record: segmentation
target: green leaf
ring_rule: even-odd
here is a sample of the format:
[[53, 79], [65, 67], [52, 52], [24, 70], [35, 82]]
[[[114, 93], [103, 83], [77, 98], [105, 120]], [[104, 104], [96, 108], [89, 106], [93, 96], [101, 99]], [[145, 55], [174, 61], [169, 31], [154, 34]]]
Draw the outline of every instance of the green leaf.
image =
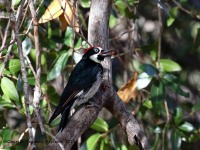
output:
[[155, 110], [160, 110], [163, 102], [163, 100], [165, 96], [165, 92], [164, 85], [161, 81], [157, 80], [156, 80], [152, 86], [151, 89], [150, 93], [151, 97], [152, 105], [153, 103], [153, 108], [157, 109]]
[[116, 18], [112, 15], [110, 15], [109, 23], [109, 27], [112, 28], [116, 25]]
[[156, 68], [150, 64], [144, 64], [139, 67], [150, 76], [153, 76], [158, 74], [160, 72], [156, 69], [158, 68]]
[[74, 47], [76, 49], [77, 49], [81, 48], [82, 40], [82, 38], [79, 38]]
[[105, 142], [103, 138], [100, 143], [100, 150], [104, 150], [105, 148], [104, 149], [105, 145]]
[[13, 82], [9, 79], [5, 77], [3, 77], [1, 81], [1, 88], [4, 94], [9, 98], [16, 101], [19, 101], [19, 96], [17, 92], [16, 88]]
[[171, 139], [172, 149], [175, 150], [180, 150], [181, 142], [181, 138], [178, 131], [176, 130], [175, 130], [171, 132]]
[[171, 17], [170, 16], [167, 20], [167, 25], [168, 27], [172, 25], [175, 20], [175, 18]]
[[18, 6], [20, 4], [21, 0], [12, 0], [12, 8]]
[[50, 70], [50, 72], [48, 74], [47, 79], [48, 81], [54, 79], [60, 75], [62, 70], [63, 70], [66, 64], [66, 63], [71, 55], [72, 51], [70, 50], [68, 51], [64, 51], [59, 55], [55, 61], [54, 60], [53, 66]]
[[9, 62], [9, 67], [8, 65], [9, 71], [13, 74], [14, 74], [19, 71], [20, 71], [21, 68], [20, 61], [19, 59], [11, 59]]
[[141, 73], [139, 76], [138, 74], [137, 81], [137, 89], [140, 90], [148, 86], [152, 79], [151, 75], [150, 77], [146, 72]]
[[189, 122], [185, 122], [185, 123], [178, 127], [179, 129], [186, 132], [190, 132], [194, 130], [194, 126], [190, 123]]
[[0, 106], [11, 108], [15, 108], [15, 106], [11, 101], [6, 95], [3, 95], [0, 99]]
[[144, 106], [148, 108], [149, 109], [153, 108], [151, 100], [144, 100], [142, 104]]
[[73, 37], [73, 29], [69, 27], [68, 27], [66, 32], [65, 35], [64, 44], [70, 47], [72, 47]]
[[[10, 72], [4, 68], [3, 73], [4, 75], [8, 75], [12, 73]], [[2, 67], [2, 63], [0, 63], [0, 70]]]
[[196, 112], [196, 111], [200, 110], [200, 102], [197, 102], [197, 104], [196, 102], [192, 108], [192, 113]]
[[163, 72], [174, 72], [181, 71], [181, 66], [177, 63], [169, 59], [160, 59], [160, 70]]
[[3, 128], [0, 133], [1, 140], [1, 144], [4, 143], [6, 142], [4, 141], [10, 141], [11, 139], [11, 130], [7, 127], [3, 127]]
[[90, 3], [92, 3], [88, 0], [81, 0], [80, 3], [80, 5], [84, 8], [89, 8], [90, 7]]
[[92, 135], [87, 139], [86, 143], [87, 149], [88, 150], [96, 150], [97, 144], [101, 137], [100, 133], [97, 133]]
[[193, 51], [197, 50], [200, 46], [200, 28], [195, 29], [197, 30], [197, 35], [196, 33], [195, 41], [193, 45], [192, 51]]
[[121, 147], [118, 149], [123, 150], [127, 150], [129, 149], [125, 146], [127, 145], [122, 144], [118, 147]]
[[115, 7], [117, 8], [121, 15], [125, 16], [130, 19], [133, 19], [131, 18], [135, 17], [134, 13], [130, 12], [125, 2], [121, 0], [117, 0], [116, 2], [115, 0]]
[[24, 55], [28, 55], [30, 52], [32, 47], [32, 43], [30, 39], [30, 37], [29, 39], [27, 35], [26, 37], [22, 43], [22, 47]]
[[106, 121], [105, 121], [101, 118], [97, 118], [93, 124], [92, 123], [91, 128], [97, 131], [102, 132], [107, 132], [109, 127]]
[[176, 125], [177, 125], [182, 121], [183, 117], [183, 111], [181, 107], [177, 107], [175, 113], [174, 120]]
[[169, 18], [167, 20], [167, 26], [171, 26], [174, 22], [178, 14], [178, 7], [174, 7], [170, 12]]
[[60, 124], [61, 118], [59, 117], [54, 120], [53, 121], [50, 125], [52, 127], [58, 126]]
[[177, 79], [174, 75], [168, 74], [166, 74], [163, 78], [162, 80], [165, 85], [166, 86], [171, 90], [176, 93], [187, 98], [189, 98], [189, 96], [190, 96], [188, 92], [183, 91], [177, 83]]

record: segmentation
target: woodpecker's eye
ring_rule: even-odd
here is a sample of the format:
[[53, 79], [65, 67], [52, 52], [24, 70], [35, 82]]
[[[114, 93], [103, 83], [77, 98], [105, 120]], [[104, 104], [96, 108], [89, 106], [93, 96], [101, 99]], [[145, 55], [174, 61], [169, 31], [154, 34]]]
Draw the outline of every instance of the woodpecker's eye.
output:
[[99, 49], [98, 48], [94, 48], [94, 52], [97, 53], [99, 52]]

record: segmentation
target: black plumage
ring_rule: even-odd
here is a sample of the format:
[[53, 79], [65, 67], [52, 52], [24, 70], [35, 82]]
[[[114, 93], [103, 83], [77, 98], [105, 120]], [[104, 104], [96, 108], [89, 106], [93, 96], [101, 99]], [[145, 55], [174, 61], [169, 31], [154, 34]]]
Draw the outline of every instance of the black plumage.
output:
[[[103, 51], [101, 48], [96, 48], [92, 47], [92, 48], [86, 50], [86, 51], [82, 58], [72, 71], [67, 84], [61, 96], [60, 101], [49, 121], [49, 125], [60, 113], [62, 116], [61, 121], [59, 126], [59, 130], [63, 130], [66, 125], [72, 106], [74, 107], [74, 105], [78, 105], [78, 106], [84, 103], [94, 95], [98, 89], [101, 83], [103, 74], [103, 68], [100, 62], [103, 61], [104, 57], [111, 56], [109, 55], [101, 55]], [[93, 57], [90, 56], [95, 56]]]

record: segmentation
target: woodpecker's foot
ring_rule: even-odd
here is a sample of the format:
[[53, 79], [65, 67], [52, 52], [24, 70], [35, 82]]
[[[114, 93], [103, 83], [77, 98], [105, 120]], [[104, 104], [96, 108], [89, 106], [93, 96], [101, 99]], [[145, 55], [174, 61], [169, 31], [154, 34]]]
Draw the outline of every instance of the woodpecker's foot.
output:
[[94, 106], [98, 108], [99, 109], [100, 109], [99, 105], [98, 105], [95, 103], [91, 101], [88, 101], [88, 103], [86, 107], [94, 107]]

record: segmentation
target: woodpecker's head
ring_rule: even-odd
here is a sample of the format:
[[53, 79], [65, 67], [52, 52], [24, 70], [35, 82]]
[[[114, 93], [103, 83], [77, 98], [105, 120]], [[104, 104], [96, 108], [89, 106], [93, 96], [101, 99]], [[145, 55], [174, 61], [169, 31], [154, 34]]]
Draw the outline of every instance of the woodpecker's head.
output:
[[114, 50], [104, 51], [106, 50], [104, 50], [100, 47], [91, 47], [87, 49], [86, 49], [84, 53], [83, 58], [88, 58], [92, 60], [97, 63], [99, 63], [104, 60], [105, 57], [109, 57], [113, 55], [114, 55], [115, 51], [114, 53]]

